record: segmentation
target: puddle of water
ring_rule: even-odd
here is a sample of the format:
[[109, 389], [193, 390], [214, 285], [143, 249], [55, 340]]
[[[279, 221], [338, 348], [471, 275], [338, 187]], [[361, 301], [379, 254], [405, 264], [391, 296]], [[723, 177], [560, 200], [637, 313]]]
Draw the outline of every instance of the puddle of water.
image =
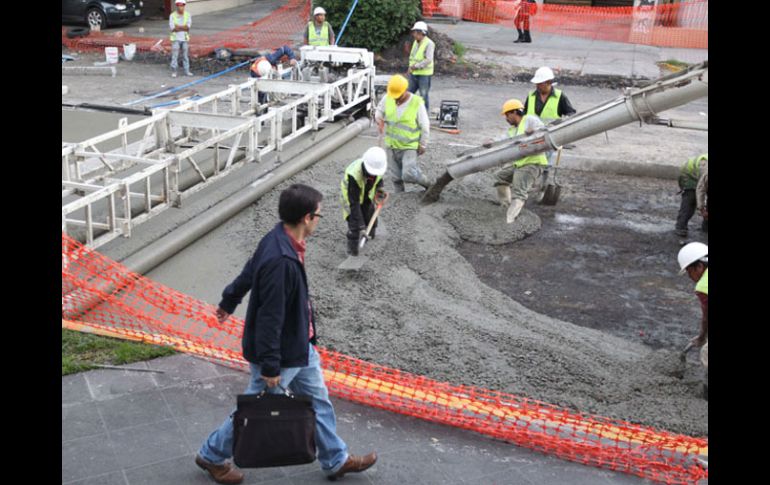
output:
[[566, 214], [555, 214], [554, 220], [558, 223], [567, 226], [565, 229], [576, 229], [581, 226], [611, 226], [629, 229], [643, 233], [661, 233], [670, 232], [673, 222], [669, 221], [658, 223], [630, 221], [628, 220], [619, 220], [597, 217], [583, 217]]

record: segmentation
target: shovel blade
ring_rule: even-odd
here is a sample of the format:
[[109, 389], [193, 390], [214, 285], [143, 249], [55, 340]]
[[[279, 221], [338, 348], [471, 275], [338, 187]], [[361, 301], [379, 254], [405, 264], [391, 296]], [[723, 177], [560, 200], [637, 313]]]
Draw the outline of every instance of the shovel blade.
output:
[[337, 268], [344, 271], [357, 271], [361, 269], [368, 260], [368, 258], [364, 256], [350, 256], [342, 262]]
[[542, 199], [540, 204], [547, 205], [554, 205], [557, 203], [561, 190], [561, 186], [552, 184], [547, 185]]

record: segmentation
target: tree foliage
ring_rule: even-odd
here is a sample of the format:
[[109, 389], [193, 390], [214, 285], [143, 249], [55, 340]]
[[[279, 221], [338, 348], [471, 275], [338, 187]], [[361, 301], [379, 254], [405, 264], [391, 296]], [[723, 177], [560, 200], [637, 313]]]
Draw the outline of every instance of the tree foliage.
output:
[[[410, 30], [414, 23], [421, 18], [420, 0], [360, 0], [345, 29], [340, 46], [365, 48], [375, 52], [379, 52], [396, 42], [401, 35]], [[312, 7], [321, 6], [327, 11], [326, 19], [334, 28], [336, 35], [339, 36], [341, 28], [355, 0], [315, 0]]]

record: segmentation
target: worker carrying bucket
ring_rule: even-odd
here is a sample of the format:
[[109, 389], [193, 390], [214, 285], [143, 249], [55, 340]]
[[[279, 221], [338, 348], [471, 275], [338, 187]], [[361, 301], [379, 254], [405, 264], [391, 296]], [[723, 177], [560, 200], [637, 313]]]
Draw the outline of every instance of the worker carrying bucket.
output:
[[375, 146], [370, 148], [358, 159], [349, 164], [345, 170], [341, 184], [341, 200], [344, 217], [348, 224], [347, 243], [347, 254], [357, 256], [362, 243], [375, 237], [377, 222], [376, 218], [382, 205], [389, 195], [383, 190], [383, 176], [387, 170], [387, 156], [383, 148]]

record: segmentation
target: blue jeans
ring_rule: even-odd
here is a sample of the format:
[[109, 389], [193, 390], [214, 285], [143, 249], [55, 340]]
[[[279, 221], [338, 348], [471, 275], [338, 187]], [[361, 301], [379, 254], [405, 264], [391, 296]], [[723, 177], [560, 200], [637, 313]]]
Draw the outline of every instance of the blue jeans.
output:
[[173, 72], [177, 72], [178, 62], [178, 57], [181, 49], [182, 55], [182, 59], [183, 67], [186, 73], [190, 73], [189, 56], [188, 58], [189, 43], [186, 41], [173, 41], [172, 46], [172, 55], [171, 62], [170, 66]]
[[[348, 447], [336, 433], [336, 418], [323, 377], [319, 356], [313, 345], [309, 343], [309, 361], [307, 367], [282, 368], [280, 374], [282, 386], [289, 389], [296, 394], [311, 396], [316, 416], [316, 441], [318, 449], [318, 459], [323, 470], [328, 474], [332, 474], [339, 470], [348, 459]], [[232, 414], [206, 439], [199, 450], [199, 455], [210, 463], [221, 464], [233, 455], [233, 425]], [[261, 378], [261, 367], [250, 362], [251, 378], [245, 394], [258, 394], [265, 388], [265, 382]], [[267, 390], [272, 393], [282, 393], [280, 386]]]
[[411, 93], [415, 93], [419, 88], [419, 94], [424, 100], [426, 109], [430, 117], [429, 102], [429, 93], [432, 75], [420, 75], [416, 76], [412, 74], [409, 74], [409, 84], [408, 91]]

